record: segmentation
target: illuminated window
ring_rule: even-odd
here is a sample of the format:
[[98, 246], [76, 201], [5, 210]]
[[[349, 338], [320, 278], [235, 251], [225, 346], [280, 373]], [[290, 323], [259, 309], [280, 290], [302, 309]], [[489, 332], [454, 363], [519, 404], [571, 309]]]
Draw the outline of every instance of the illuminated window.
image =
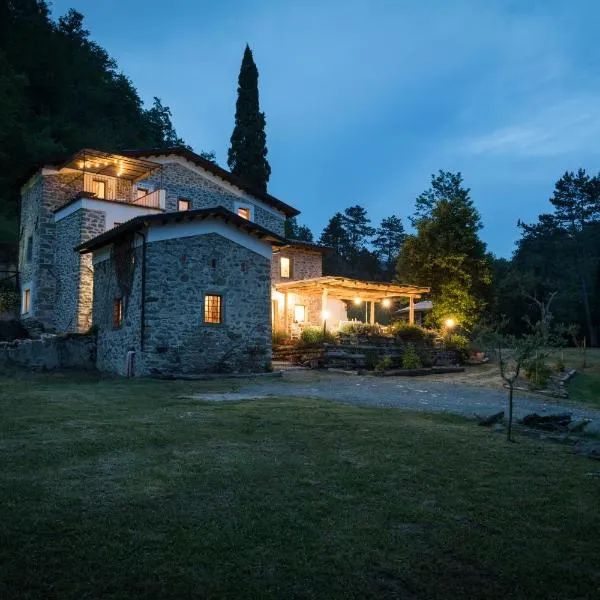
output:
[[106, 199], [106, 182], [102, 180], [93, 180], [92, 185], [92, 191], [97, 198]]
[[23, 290], [22, 301], [22, 314], [26, 314], [30, 312], [31, 308], [31, 289], [27, 288]]
[[290, 262], [290, 258], [286, 257], [281, 257], [280, 260], [280, 276], [283, 278], [290, 278], [290, 270], [291, 272], [290, 266], [291, 266]]
[[137, 197], [138, 199], [142, 197], [147, 195], [149, 193], [149, 189], [140, 187], [138, 187], [137, 190]]
[[191, 201], [186, 199], [180, 198], [178, 201], [178, 211], [187, 211], [191, 209]]
[[305, 322], [306, 318], [305, 319], [306, 315], [305, 306], [303, 305], [295, 305], [294, 310], [294, 321], [300, 323], [301, 323]]
[[249, 208], [245, 207], [239, 207], [237, 210], [237, 215], [249, 221], [251, 217], [251, 213]]
[[219, 295], [205, 294], [204, 309], [204, 322], [207, 323], [218, 324], [222, 323], [222, 297]]
[[113, 300], [113, 328], [119, 328], [122, 326], [123, 310], [123, 305], [122, 298], [117, 298]]

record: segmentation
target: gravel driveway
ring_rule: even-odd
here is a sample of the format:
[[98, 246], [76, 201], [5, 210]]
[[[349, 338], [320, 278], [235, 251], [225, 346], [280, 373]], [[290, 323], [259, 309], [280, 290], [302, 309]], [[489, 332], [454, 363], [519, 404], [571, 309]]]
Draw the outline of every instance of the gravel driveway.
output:
[[[274, 396], [311, 398], [359, 405], [396, 408], [432, 412], [446, 412], [461, 415], [488, 415], [506, 409], [507, 393], [502, 390], [473, 387], [447, 379], [443, 381], [436, 381], [430, 378], [382, 377], [345, 375], [310, 371], [286, 371], [281, 379], [255, 379], [242, 382], [236, 394], [203, 394], [195, 397], [211, 400], [239, 399]], [[542, 415], [569, 412], [575, 421], [587, 416], [593, 420], [586, 430], [600, 433], [600, 411], [591, 409], [562, 400], [517, 393], [515, 395], [515, 414], [516, 418], [535, 412]]]

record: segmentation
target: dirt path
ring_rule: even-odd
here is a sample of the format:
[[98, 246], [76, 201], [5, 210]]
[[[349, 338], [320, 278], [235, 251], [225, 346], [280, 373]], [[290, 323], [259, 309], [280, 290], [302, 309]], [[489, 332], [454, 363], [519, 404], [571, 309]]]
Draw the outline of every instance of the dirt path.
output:
[[[309, 371], [286, 371], [281, 379], [258, 379], [236, 382], [237, 393], [226, 395], [220, 399], [228, 399], [276, 396], [311, 398], [368, 406], [388, 407], [431, 412], [445, 412], [467, 416], [475, 414], [488, 415], [506, 409], [507, 395], [503, 388], [478, 387], [477, 381], [467, 384], [464, 377], [445, 377], [441, 379], [421, 378], [357, 376]], [[521, 394], [515, 396], [515, 416], [518, 418], [530, 413], [544, 414], [570, 412], [575, 420], [587, 417], [593, 420], [587, 430], [600, 433], [600, 411], [577, 405], [567, 401]], [[218, 400], [210, 394], [197, 397]]]

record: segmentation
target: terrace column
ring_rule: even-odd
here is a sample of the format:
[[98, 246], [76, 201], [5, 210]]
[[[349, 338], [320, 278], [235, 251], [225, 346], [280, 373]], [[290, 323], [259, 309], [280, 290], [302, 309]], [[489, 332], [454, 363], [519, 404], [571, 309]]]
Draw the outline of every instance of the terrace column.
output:
[[290, 333], [289, 327], [288, 308], [288, 291], [284, 292], [284, 328], [288, 336]]
[[375, 301], [373, 300], [371, 300], [370, 305], [370, 324], [373, 325], [375, 324]]
[[414, 300], [413, 296], [409, 296], [409, 323], [410, 325], [414, 325]]
[[327, 288], [323, 288], [322, 293], [321, 312], [321, 316], [322, 320], [325, 320], [325, 315], [327, 310], [327, 306], [328, 292]]

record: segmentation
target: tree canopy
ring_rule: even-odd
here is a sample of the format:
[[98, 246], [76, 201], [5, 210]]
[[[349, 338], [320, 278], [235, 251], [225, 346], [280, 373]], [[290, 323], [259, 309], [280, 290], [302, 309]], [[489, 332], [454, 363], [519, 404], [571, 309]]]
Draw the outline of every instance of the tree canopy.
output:
[[430, 317], [438, 325], [444, 318], [451, 317], [464, 327], [470, 328], [483, 311], [488, 300], [491, 275], [489, 260], [484, 242], [478, 236], [482, 226], [480, 216], [469, 195], [469, 189], [464, 187], [461, 174], [441, 171], [436, 175], [432, 175], [431, 186], [416, 199], [415, 212], [411, 221], [417, 233], [406, 236], [398, 259], [397, 270], [398, 279], [403, 282], [430, 286], [434, 308]]
[[118, 68], [116, 63], [101, 46], [91, 40], [81, 13], [72, 9], [55, 21], [51, 18], [48, 5], [44, 0], [0, 0], [0, 219], [16, 222], [20, 180], [35, 165], [66, 156], [84, 147], [112, 150], [165, 147], [184, 144], [172, 125], [170, 110], [156, 97], [151, 108], [146, 109], [132, 83]]

